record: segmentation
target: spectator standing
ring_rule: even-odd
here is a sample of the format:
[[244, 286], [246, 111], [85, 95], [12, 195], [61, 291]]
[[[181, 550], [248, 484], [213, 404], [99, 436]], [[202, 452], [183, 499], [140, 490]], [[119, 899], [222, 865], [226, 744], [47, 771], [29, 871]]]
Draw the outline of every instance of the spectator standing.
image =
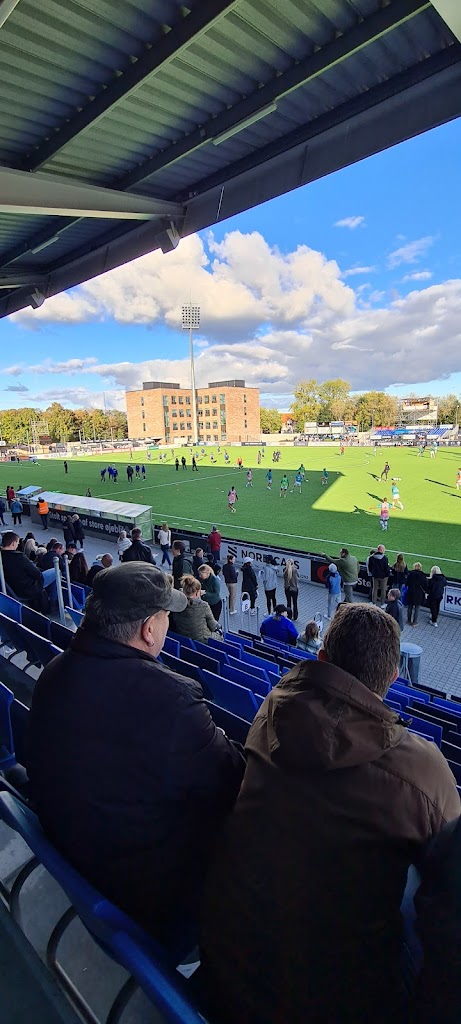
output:
[[192, 574], [192, 562], [190, 556], [186, 551], [185, 545], [183, 541], [174, 541], [172, 548], [173, 558], [172, 567], [172, 571], [174, 582], [174, 587], [179, 590], [181, 585], [181, 578], [185, 575]]
[[16, 496], [11, 503], [11, 512], [13, 520], [13, 525], [16, 526], [18, 522], [22, 526], [22, 520], [23, 508], [22, 504]]
[[123, 563], [138, 561], [149, 563], [155, 565], [156, 563], [151, 548], [146, 544], [142, 542], [142, 531], [138, 528], [133, 528], [131, 532], [131, 545], [122, 554], [121, 559]]
[[161, 665], [157, 660], [167, 633], [169, 612], [181, 612], [187, 604], [184, 594], [173, 590], [167, 575], [150, 564], [131, 563], [98, 573], [85, 608], [84, 624], [76, 633], [68, 650], [53, 660], [42, 673], [34, 690], [30, 720], [28, 771], [36, 810], [46, 834], [78, 871], [112, 901], [161, 941], [183, 932], [184, 918], [196, 915], [204, 877], [217, 832], [234, 803], [242, 779], [243, 761], [240, 750], [213, 723], [199, 685]]
[[403, 553], [398, 553], [396, 561], [392, 567], [392, 586], [402, 591], [402, 587], [406, 584], [408, 574], [408, 570]]
[[237, 614], [236, 604], [237, 594], [238, 573], [235, 564], [235, 556], [228, 553], [226, 562], [223, 567], [222, 574], [228, 591], [229, 599], [229, 614], [233, 615]]
[[404, 630], [404, 611], [399, 588], [391, 588], [388, 593], [388, 597], [385, 611], [394, 618], [398, 625], [401, 633]]
[[66, 460], [65, 460], [63, 464], [65, 473], [67, 476], [68, 472], [68, 464]]
[[[87, 586], [92, 587], [93, 585], [94, 579], [98, 572], [112, 567], [113, 561], [113, 556], [109, 553], [108, 553], [98, 555], [90, 568], [86, 564], [86, 573], [83, 577], [83, 572], [79, 569], [79, 575], [82, 575], [83, 578], [73, 581], [85, 584]], [[82, 553], [80, 551], [78, 557], [80, 557]]]
[[279, 604], [275, 606], [274, 614], [265, 618], [261, 624], [260, 631], [262, 638], [267, 637], [271, 638], [292, 646], [296, 646], [298, 635], [298, 631], [294, 624], [288, 617], [288, 609], [284, 604]]
[[431, 615], [431, 625], [437, 627], [441, 601], [443, 600], [444, 588], [448, 583], [439, 566], [433, 566], [430, 571], [430, 575], [428, 583], [428, 593], [427, 600]]
[[367, 1024], [386, 1024], [407, 1019], [401, 972], [402, 924], [400, 908], [410, 864], [422, 854], [432, 836], [460, 814], [461, 806], [452, 774], [437, 745], [412, 734], [382, 701], [399, 670], [400, 636], [396, 622], [372, 604], [343, 604], [330, 624], [317, 660], [302, 660], [272, 689], [251, 725], [246, 744], [247, 765], [242, 787], [209, 872], [202, 916], [201, 957], [204, 989], [209, 995], [209, 1017], [223, 1024]]
[[171, 545], [171, 532], [166, 521], [161, 526], [158, 533], [158, 539], [162, 554], [161, 566], [166, 562], [169, 567], [171, 567], [171, 561], [169, 553]]
[[242, 597], [244, 592], [247, 592], [250, 599], [250, 614], [256, 614], [256, 609], [255, 607], [258, 590], [257, 583], [257, 577], [253, 565], [253, 561], [249, 556], [243, 559], [242, 571]]
[[390, 571], [384, 545], [379, 545], [376, 551], [368, 557], [368, 570], [372, 578], [372, 603], [375, 604], [379, 603], [383, 604], [386, 599], [386, 594], [388, 579]]
[[15, 493], [14, 488], [10, 484], [6, 489], [6, 497], [8, 506], [11, 511], [11, 503], [14, 497], [15, 497]]
[[127, 536], [126, 530], [120, 530], [119, 536], [117, 540], [117, 548], [118, 558], [120, 562], [123, 560], [122, 557], [125, 551], [127, 551], [131, 546], [131, 540]]
[[306, 624], [305, 630], [304, 634], [299, 634], [297, 641], [297, 647], [312, 654], [317, 655], [322, 645], [322, 641], [320, 637], [319, 625], [313, 620]]
[[420, 607], [424, 600], [428, 588], [428, 584], [426, 576], [422, 570], [422, 566], [420, 562], [415, 562], [413, 568], [409, 572], [407, 578], [407, 621], [409, 625], [414, 626], [418, 623]]
[[358, 583], [359, 565], [357, 558], [351, 554], [348, 549], [343, 547], [340, 551], [339, 558], [331, 558], [327, 555], [323, 556], [330, 562], [334, 561], [341, 577], [344, 594], [344, 599], [346, 603], [353, 603], [353, 587]]
[[49, 508], [48, 504], [46, 500], [39, 497], [37, 503], [37, 508], [39, 516], [41, 520], [44, 531], [48, 531], [48, 524]]
[[214, 561], [220, 561], [220, 552], [222, 537], [216, 526], [213, 526], [211, 531], [207, 538], [208, 540], [209, 549], [213, 555]]
[[5, 526], [4, 515], [5, 515], [7, 506], [4, 500], [0, 496], [0, 521], [1, 525]]
[[76, 538], [75, 535], [74, 524], [71, 516], [69, 514], [65, 520], [63, 528], [64, 540], [66, 547], [71, 543], [74, 543]]
[[210, 605], [214, 618], [218, 623], [221, 614], [222, 606], [222, 602], [220, 594], [220, 583], [211, 566], [206, 564], [199, 568], [198, 572], [199, 580], [202, 589], [201, 593], [202, 599]]
[[327, 611], [327, 618], [331, 618], [335, 613], [341, 601], [341, 579], [335, 563], [330, 563], [327, 574], [326, 573], [325, 584], [328, 592]]
[[269, 554], [263, 568], [260, 573], [262, 577], [266, 598], [268, 616], [270, 615], [272, 610], [276, 611], [276, 598], [277, 576], [275, 559]]
[[182, 611], [174, 614], [174, 620], [173, 627], [175, 632], [182, 636], [205, 643], [215, 632], [218, 627], [218, 623], [214, 617], [210, 604], [201, 598], [201, 582], [189, 574], [182, 577], [181, 588], [187, 599], [187, 607]]
[[78, 514], [74, 514], [72, 518], [73, 525], [74, 529], [75, 541], [78, 547], [83, 548], [85, 536], [82, 522]]
[[205, 564], [204, 553], [203, 548], [199, 547], [195, 549], [195, 552], [192, 561], [192, 571], [194, 575], [198, 578], [198, 570], [200, 566]]
[[298, 618], [298, 603], [299, 581], [299, 574], [298, 570], [291, 559], [288, 559], [283, 573], [283, 580], [288, 612], [295, 622]]

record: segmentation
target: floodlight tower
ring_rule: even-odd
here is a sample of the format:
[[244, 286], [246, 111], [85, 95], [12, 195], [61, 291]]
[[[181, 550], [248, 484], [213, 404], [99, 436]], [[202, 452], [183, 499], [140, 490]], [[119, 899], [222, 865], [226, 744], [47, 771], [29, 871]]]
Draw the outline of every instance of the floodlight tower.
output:
[[196, 445], [198, 441], [197, 412], [194, 357], [193, 344], [193, 331], [199, 329], [200, 325], [200, 306], [190, 302], [182, 306], [182, 326], [183, 330], [189, 330], [190, 348], [190, 365], [191, 381], [192, 403], [193, 435], [193, 440]]

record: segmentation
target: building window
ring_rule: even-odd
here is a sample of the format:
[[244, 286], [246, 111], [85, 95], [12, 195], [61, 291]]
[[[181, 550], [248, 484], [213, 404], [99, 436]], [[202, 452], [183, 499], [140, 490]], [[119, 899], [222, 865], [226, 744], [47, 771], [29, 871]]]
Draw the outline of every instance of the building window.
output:
[[141, 397], [141, 406], [144, 406], [144, 397]]
[[178, 425], [179, 424], [175, 423], [173, 425], [173, 431], [178, 430]]
[[225, 394], [220, 394], [219, 399], [220, 397], [220, 402], [221, 404], [225, 404]]
[[191, 398], [188, 396], [186, 396], [186, 405], [190, 405], [191, 403]]
[[178, 396], [179, 405], [180, 404], [184, 404], [183, 396]]
[[177, 418], [178, 415], [177, 411], [172, 411], [172, 416], [173, 418]]
[[[176, 396], [171, 396], [171, 402], [172, 404], [176, 404]], [[164, 397], [164, 402], [167, 401], [166, 397], [165, 399]]]
[[216, 430], [218, 429], [218, 425], [217, 421], [213, 421], [213, 429]]
[[192, 430], [192, 425], [189, 421], [189, 423], [187, 423], [187, 430]]
[[245, 420], [244, 423], [244, 427], [247, 428], [247, 420]]
[[211, 425], [210, 421], [206, 421], [205, 424], [205, 429], [209, 430], [210, 428], [211, 430]]
[[146, 425], [147, 424], [143, 423], [143, 431], [146, 432]]
[[199, 429], [203, 429], [203, 421], [199, 421], [198, 424]]
[[221, 436], [221, 441], [225, 442], [227, 439], [227, 435], [224, 433], [222, 433]]
[[210, 398], [209, 400], [209, 395], [205, 395], [205, 396], [204, 400], [205, 404], [209, 404]]
[[206, 436], [206, 440], [209, 441], [211, 440], [211, 435], [207, 434]]
[[144, 421], [145, 417], [145, 412], [146, 411], [142, 410], [142, 418]]
[[219, 441], [219, 435], [215, 434], [214, 437], [214, 439], [216, 442]]
[[184, 418], [185, 415], [184, 410], [180, 410], [179, 415], [182, 418]]
[[245, 393], [243, 397], [244, 403], [246, 403], [246, 395]]
[[202, 404], [203, 398], [202, 400], [202, 396], [197, 396], [197, 404]]
[[217, 397], [218, 396], [214, 395], [212, 397], [212, 403], [215, 404], [217, 403]]

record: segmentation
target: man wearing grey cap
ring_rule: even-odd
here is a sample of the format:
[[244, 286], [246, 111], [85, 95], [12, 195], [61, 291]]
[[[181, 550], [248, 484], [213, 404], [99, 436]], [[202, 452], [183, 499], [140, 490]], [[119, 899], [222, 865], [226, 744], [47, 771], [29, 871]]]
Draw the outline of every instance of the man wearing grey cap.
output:
[[183, 593], [174, 590], [168, 577], [153, 565], [133, 562], [100, 571], [95, 577], [82, 624], [68, 648], [44, 669], [35, 687], [30, 717], [29, 772], [33, 797], [42, 826], [51, 840], [82, 874], [109, 898], [160, 939], [167, 940], [177, 916], [195, 912], [201, 886], [218, 828], [236, 799], [245, 766], [240, 749], [215, 727], [198, 684], [164, 667], [157, 659], [164, 645], [170, 611], [182, 612], [188, 602]]

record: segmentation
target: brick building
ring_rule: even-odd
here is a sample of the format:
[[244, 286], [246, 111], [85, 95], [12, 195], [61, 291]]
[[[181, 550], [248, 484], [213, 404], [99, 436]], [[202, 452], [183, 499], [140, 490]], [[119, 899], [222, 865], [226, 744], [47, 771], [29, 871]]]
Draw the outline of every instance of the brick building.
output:
[[[230, 380], [209, 383], [208, 388], [196, 388], [198, 442], [227, 442], [258, 441], [260, 436], [260, 408], [258, 388], [246, 388], [244, 380]], [[155, 382], [144, 382], [142, 389], [126, 392], [126, 402], [129, 439], [154, 439], [167, 443], [193, 442], [192, 404], [192, 391], [175, 383]]]

